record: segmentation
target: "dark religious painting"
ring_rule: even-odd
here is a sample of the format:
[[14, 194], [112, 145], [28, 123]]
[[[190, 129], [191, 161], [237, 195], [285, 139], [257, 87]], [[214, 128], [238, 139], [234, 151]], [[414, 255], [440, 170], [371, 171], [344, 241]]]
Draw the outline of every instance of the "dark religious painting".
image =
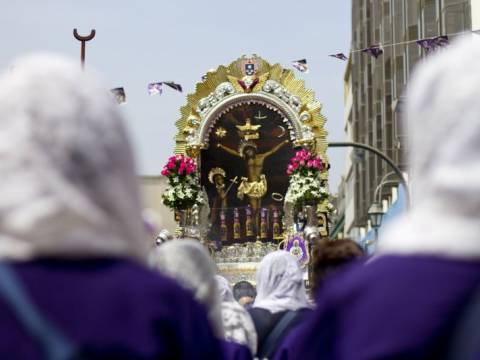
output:
[[249, 241], [275, 241], [281, 238], [282, 232], [283, 200], [288, 187], [288, 178], [285, 174], [287, 165], [294, 152], [289, 136], [290, 132], [289, 123], [285, 121], [283, 116], [261, 104], [242, 104], [224, 113], [216, 122], [209, 135], [209, 148], [201, 153], [201, 181], [207, 192], [211, 209], [211, 226], [210, 239], [219, 245], [227, 245]]

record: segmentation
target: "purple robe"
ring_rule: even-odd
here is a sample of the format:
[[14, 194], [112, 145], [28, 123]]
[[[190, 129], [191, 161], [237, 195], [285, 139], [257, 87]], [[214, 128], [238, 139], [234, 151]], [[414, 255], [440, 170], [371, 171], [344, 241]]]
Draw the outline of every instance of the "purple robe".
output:
[[[193, 300], [192, 295], [178, 286], [175, 282], [130, 261], [114, 259], [80, 260], [63, 260], [43, 259], [34, 261], [10, 263], [30, 299], [41, 311], [43, 316], [66, 336], [88, 358], [143, 359], [216, 359], [222, 358], [219, 345], [208, 324], [205, 310]], [[0, 359], [43, 359], [44, 354], [2, 299], [0, 301]]]
[[445, 358], [455, 328], [480, 284], [480, 262], [461, 261], [429, 256], [390, 256], [378, 257], [365, 265], [356, 264], [332, 276], [317, 295], [318, 308], [309, 320], [291, 333], [278, 349], [275, 359], [353, 359], [357, 360], [372, 359], [440, 359]]
[[251, 352], [249, 348], [243, 345], [229, 341], [221, 340], [220, 344], [224, 360], [252, 360], [253, 358]]

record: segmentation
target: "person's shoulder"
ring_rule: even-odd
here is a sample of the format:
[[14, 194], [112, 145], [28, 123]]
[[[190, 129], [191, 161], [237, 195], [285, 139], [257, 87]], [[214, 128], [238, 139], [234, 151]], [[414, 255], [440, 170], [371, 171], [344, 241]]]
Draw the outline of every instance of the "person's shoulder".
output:
[[326, 292], [335, 297], [351, 296], [352, 292], [364, 291], [374, 284], [375, 286], [384, 281], [390, 282], [395, 273], [405, 273], [405, 264], [404, 262], [408, 260], [398, 256], [380, 256], [376, 257], [359, 259], [341, 268], [325, 280], [325, 284], [320, 289], [316, 296], [317, 301], [319, 295]]
[[[425, 255], [409, 255], [383, 254], [362, 261], [358, 261], [333, 274], [317, 292], [315, 297], [317, 304], [327, 301], [331, 304], [337, 306], [351, 306], [351, 299], [362, 299], [375, 298], [380, 296], [384, 298], [390, 297], [396, 301], [404, 296], [405, 289], [414, 284], [421, 286], [427, 284], [432, 288], [436, 286], [441, 288], [440, 283], [460, 278], [468, 280], [479, 279], [480, 262], [470, 262]], [[444, 278], [439, 277], [440, 272]], [[392, 287], [392, 283], [397, 285]]]
[[129, 261], [120, 261], [116, 264], [117, 268], [116, 271], [117, 284], [128, 291], [131, 296], [151, 296], [156, 302], [173, 301], [177, 303], [183, 299], [192, 300], [190, 292], [184, 289], [173, 279], [157, 271], [150, 269], [145, 265]]
[[235, 301], [223, 301], [222, 300], [221, 305], [222, 310], [230, 311], [240, 313], [248, 313], [246, 309], [245, 308]]
[[253, 317], [268, 317], [272, 315], [272, 313], [268, 310], [263, 308], [257, 307], [252, 307], [248, 309], [248, 313]]
[[406, 278], [413, 279], [441, 271], [447, 273], [451, 272], [456, 273], [460, 271], [467, 273], [472, 272], [477, 273], [480, 268], [480, 262], [466, 261], [444, 258], [438, 256], [428, 255], [383, 254], [361, 261], [356, 262], [342, 271], [330, 281], [338, 284], [336, 288], [363, 287], [367, 284], [390, 283], [395, 279], [401, 280]]
[[307, 307], [303, 308], [301, 308], [295, 311], [299, 314], [299, 315], [303, 317], [307, 317], [308, 315], [313, 313], [315, 311], [311, 308]]
[[247, 346], [237, 343], [225, 340], [220, 340], [219, 342], [222, 354], [224, 359], [248, 360], [253, 359], [251, 352]]

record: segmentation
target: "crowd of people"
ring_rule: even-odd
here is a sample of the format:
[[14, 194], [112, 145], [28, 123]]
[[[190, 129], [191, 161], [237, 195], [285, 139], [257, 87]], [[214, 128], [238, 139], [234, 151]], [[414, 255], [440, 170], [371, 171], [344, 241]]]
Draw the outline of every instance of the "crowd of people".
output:
[[312, 249], [310, 290], [306, 290], [304, 272], [293, 255], [281, 249], [265, 256], [258, 266], [255, 284], [245, 281], [233, 284], [220, 275], [207, 249], [197, 239], [173, 239], [163, 232], [151, 251], [145, 240], [134, 160], [119, 109], [96, 76], [81, 71], [75, 63], [53, 55], [30, 56], [14, 63], [14, 70], [3, 73], [0, 82], [0, 359], [360, 359], [480, 359], [480, 217], [480, 102], [476, 99], [480, 86], [480, 45], [469, 37], [421, 63], [410, 84], [407, 100], [413, 194], [412, 209], [392, 225], [379, 241], [377, 254], [369, 259], [353, 240], [317, 241]]

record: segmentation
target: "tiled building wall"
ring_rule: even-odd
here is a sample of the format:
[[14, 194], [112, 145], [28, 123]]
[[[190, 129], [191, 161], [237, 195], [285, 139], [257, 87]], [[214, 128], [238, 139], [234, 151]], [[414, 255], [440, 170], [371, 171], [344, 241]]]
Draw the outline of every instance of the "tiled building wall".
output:
[[[351, 115], [351, 123], [354, 141], [371, 145], [387, 154], [402, 169], [406, 170], [408, 155], [406, 127], [401, 117], [402, 102], [405, 86], [415, 66], [425, 55], [421, 48], [415, 42], [407, 44], [404, 42], [441, 35], [448, 35], [452, 38], [456, 34], [471, 29], [471, 1], [451, 0], [352, 0], [352, 22], [351, 67], [353, 105]], [[385, 175], [391, 171], [383, 161], [372, 154], [365, 153], [362, 161], [357, 161], [354, 167], [355, 226], [366, 226], [368, 209], [374, 198], [375, 189]], [[365, 48], [376, 44], [384, 44], [384, 53], [376, 59], [356, 50]], [[388, 186], [384, 188], [385, 193], [389, 192]], [[388, 44], [399, 44], [392, 47]]]

